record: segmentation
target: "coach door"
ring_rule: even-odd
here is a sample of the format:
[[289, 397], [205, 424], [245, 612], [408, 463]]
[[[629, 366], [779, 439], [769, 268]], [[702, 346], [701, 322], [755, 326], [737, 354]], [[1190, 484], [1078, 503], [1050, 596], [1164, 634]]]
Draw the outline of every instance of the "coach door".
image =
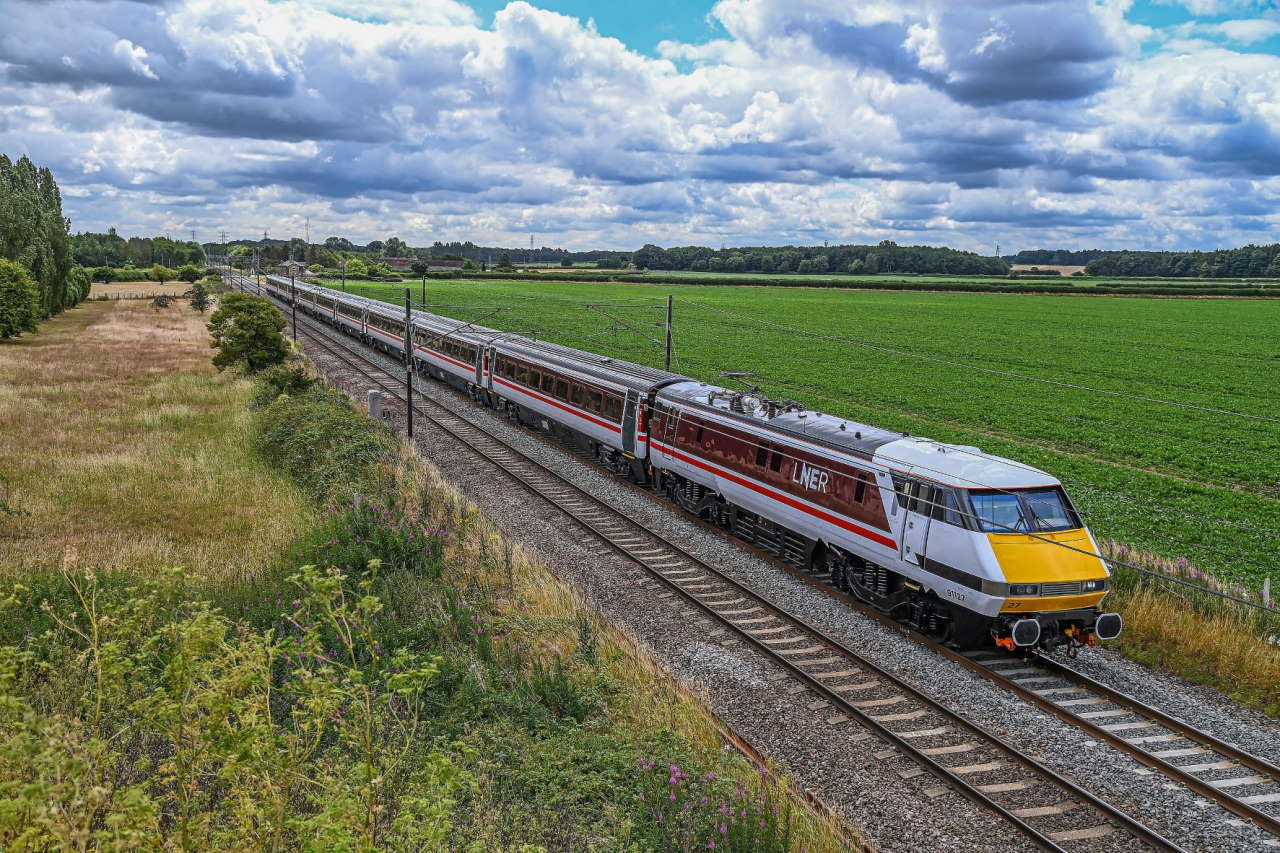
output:
[[634, 456], [636, 452], [635, 441], [638, 397], [638, 392], [634, 390], [628, 390], [626, 397], [623, 417], [622, 432], [623, 452]]

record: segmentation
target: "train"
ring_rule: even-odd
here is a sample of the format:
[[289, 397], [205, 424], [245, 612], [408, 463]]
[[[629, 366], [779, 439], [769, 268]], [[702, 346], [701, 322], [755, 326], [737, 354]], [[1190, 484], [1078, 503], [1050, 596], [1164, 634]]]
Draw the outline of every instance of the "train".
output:
[[259, 288], [287, 305], [403, 360], [411, 351], [415, 370], [452, 386], [483, 405], [583, 452], [612, 472], [661, 495], [677, 506], [795, 568], [817, 577], [918, 631], [966, 650], [999, 647], [1010, 652], [1074, 650], [1120, 636], [1121, 615], [1101, 610], [1111, 584], [1111, 570], [1059, 479], [1034, 467], [965, 446], [899, 433], [807, 408], [797, 401], [772, 399], [755, 388], [724, 388], [689, 377], [415, 309], [411, 310], [311, 283], [268, 275]]

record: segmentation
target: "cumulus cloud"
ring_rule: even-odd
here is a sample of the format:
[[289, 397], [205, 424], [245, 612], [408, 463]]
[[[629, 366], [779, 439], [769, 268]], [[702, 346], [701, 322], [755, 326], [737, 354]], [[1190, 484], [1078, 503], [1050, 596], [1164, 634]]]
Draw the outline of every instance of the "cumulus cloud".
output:
[[[989, 249], [995, 240], [1130, 245], [1215, 244], [1274, 225], [1280, 188], [1280, 57], [1239, 53], [1184, 32], [1157, 38], [1123, 19], [1127, 4], [1072, 0], [911, 0], [839, 3], [828, 0], [722, 0], [712, 11], [728, 36], [702, 44], [662, 43], [656, 57], [639, 53], [578, 20], [516, 0], [485, 21], [457, 0], [170, 0], [148, 3], [119, 0], [12, 0], [0, 42], [0, 150], [29, 153], [56, 169], [77, 227], [287, 229], [307, 217], [364, 240], [400, 229], [408, 239], [522, 240], [531, 230], [570, 246], [896, 239]], [[1236, 43], [1257, 42], [1271, 20], [1197, 23]]]

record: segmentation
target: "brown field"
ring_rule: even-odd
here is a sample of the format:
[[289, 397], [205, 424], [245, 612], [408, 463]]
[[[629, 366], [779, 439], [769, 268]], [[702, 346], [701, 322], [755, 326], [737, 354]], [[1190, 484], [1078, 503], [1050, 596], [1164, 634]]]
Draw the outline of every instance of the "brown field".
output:
[[1086, 268], [1082, 265], [1057, 265], [1042, 264], [1038, 265], [1012, 265], [1011, 269], [1016, 272], [1030, 272], [1034, 267], [1042, 271], [1051, 270], [1058, 270], [1063, 277], [1072, 276], [1076, 271], [1083, 272]]
[[121, 299], [151, 297], [161, 295], [180, 296], [190, 289], [191, 285], [181, 281], [162, 284], [150, 281], [130, 281], [132, 282], [93, 283], [89, 299]]
[[87, 567], [133, 570], [145, 574], [173, 567], [226, 580], [256, 572], [312, 521], [315, 512], [297, 489], [257, 461], [249, 449], [249, 381], [213, 370], [206, 320], [183, 303], [157, 310], [144, 300], [90, 302], [44, 323], [39, 333], [0, 343], [0, 577], [70, 560]]

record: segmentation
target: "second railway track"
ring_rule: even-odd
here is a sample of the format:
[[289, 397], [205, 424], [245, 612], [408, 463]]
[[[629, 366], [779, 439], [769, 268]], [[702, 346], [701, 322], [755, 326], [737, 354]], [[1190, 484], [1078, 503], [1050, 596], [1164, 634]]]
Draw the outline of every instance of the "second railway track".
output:
[[[718, 624], [715, 634], [729, 633], [782, 668], [795, 681], [821, 698], [820, 706], [810, 709], [859, 722], [868, 737], [879, 737], [889, 748], [876, 757], [901, 754], [917, 766], [901, 774], [905, 779], [928, 771], [940, 780], [936, 794], [950, 788], [1002, 819], [1041, 849], [1056, 851], [1096, 850], [1101, 847], [1174, 851], [1182, 849], [1123, 811], [847, 647], [842, 642], [792, 614], [684, 550], [660, 532], [622, 514], [493, 433], [438, 403], [415, 400], [414, 411], [469, 451], [490, 462], [506, 476], [549, 503], [643, 569], [667, 590], [662, 596], [687, 603]], [[309, 340], [404, 404], [403, 380], [363, 352], [363, 346], [304, 314], [301, 323], [322, 333], [302, 332]]]

